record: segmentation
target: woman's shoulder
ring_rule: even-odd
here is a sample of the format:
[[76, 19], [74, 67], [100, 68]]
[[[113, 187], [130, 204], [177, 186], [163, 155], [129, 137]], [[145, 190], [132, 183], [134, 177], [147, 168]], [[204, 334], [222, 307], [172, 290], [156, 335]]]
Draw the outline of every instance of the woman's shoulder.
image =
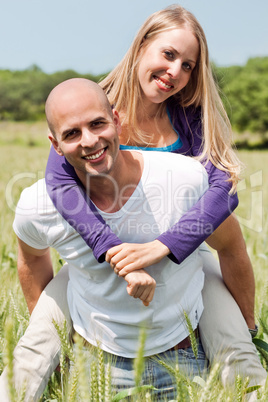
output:
[[191, 148], [193, 146], [194, 138], [198, 137], [202, 138], [202, 114], [201, 107], [196, 107], [193, 105], [186, 107], [182, 107], [177, 101], [171, 100], [167, 105], [169, 115], [174, 128], [179, 132], [183, 142], [188, 141]]
[[182, 107], [178, 101], [174, 98], [172, 98], [168, 100], [167, 107], [172, 118], [182, 121], [183, 121], [187, 120], [188, 124], [190, 123], [201, 119], [201, 106], [199, 106], [191, 105], [186, 107]]

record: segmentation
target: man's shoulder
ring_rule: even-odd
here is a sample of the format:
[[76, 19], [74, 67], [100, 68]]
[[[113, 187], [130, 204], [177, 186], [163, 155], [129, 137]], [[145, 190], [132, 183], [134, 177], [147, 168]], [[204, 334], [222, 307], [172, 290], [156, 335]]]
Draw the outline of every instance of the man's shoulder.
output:
[[28, 187], [24, 188], [20, 196], [20, 198], [17, 207], [21, 208], [25, 208], [25, 210], [29, 210], [34, 209], [38, 206], [44, 205], [46, 208], [53, 205], [47, 193], [45, 179], [41, 179]]
[[57, 212], [47, 192], [46, 187], [45, 179], [41, 179], [36, 182], [30, 186], [24, 189], [21, 194], [16, 209], [15, 218], [19, 216], [24, 220], [30, 220], [34, 221], [42, 218], [42, 220], [49, 216], [55, 216]]
[[[13, 224], [13, 228], [17, 236], [23, 241], [30, 246], [37, 249], [43, 249], [49, 247], [52, 242], [55, 231], [55, 227], [61, 222], [60, 216], [49, 197], [46, 188], [45, 180], [41, 179], [29, 187], [25, 188], [22, 192], [17, 206]], [[59, 230], [63, 230], [61, 225]], [[48, 233], [52, 233], [49, 236]]]

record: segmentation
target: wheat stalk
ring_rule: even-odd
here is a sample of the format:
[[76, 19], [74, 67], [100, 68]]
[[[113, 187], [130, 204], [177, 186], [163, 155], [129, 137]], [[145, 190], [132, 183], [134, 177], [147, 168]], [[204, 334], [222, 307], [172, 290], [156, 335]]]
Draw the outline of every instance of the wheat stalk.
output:
[[146, 332], [144, 328], [141, 328], [139, 336], [139, 347], [137, 355], [135, 359], [134, 360], [134, 372], [136, 388], [137, 387], [141, 385], [143, 370], [144, 372], [144, 350], [146, 339]]

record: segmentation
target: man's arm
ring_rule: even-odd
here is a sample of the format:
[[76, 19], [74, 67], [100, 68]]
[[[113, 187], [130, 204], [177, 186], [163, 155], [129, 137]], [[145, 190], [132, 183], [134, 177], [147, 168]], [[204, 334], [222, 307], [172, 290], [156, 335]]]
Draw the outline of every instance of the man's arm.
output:
[[255, 290], [255, 283], [253, 270], [246, 248], [245, 242], [243, 238], [240, 226], [235, 215], [233, 214], [225, 220], [214, 232], [207, 240], [207, 243], [218, 252], [219, 260], [222, 273], [223, 279], [227, 287], [239, 306], [249, 328], [254, 329], [255, 327], [254, 312]]
[[[49, 248], [41, 250], [30, 247], [20, 239], [18, 239], [18, 273], [23, 292], [25, 297], [30, 314], [31, 314], [36, 304], [41, 293], [46, 286], [53, 278], [53, 270]], [[131, 273], [123, 278], [128, 282], [127, 290], [128, 294], [133, 297], [141, 300], [146, 307], [152, 301], [156, 285], [155, 281], [148, 273], [141, 269], [140, 271]]]
[[41, 250], [33, 248], [28, 245], [18, 238], [18, 260], [17, 265], [19, 278], [21, 285], [26, 301], [30, 314], [31, 314], [37, 302], [40, 295], [43, 290], [53, 277], [53, 269], [50, 254], [49, 248]]
[[153, 299], [154, 294], [156, 286], [156, 282], [145, 270], [141, 269], [138, 271], [132, 272], [124, 276], [124, 278], [128, 284], [127, 287], [127, 293], [131, 296], [135, 298], [139, 298], [143, 302], [144, 306], [148, 306]]

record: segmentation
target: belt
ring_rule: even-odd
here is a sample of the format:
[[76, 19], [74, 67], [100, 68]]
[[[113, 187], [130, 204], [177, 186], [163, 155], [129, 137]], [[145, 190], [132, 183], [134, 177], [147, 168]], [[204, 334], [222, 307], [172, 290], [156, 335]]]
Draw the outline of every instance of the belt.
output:
[[[191, 343], [190, 336], [187, 336], [187, 337], [177, 344], [171, 348], [165, 351], [165, 352], [172, 351], [180, 349], [186, 349], [190, 347], [191, 347]], [[89, 347], [92, 348], [97, 348], [91, 344], [83, 338], [83, 346]], [[193, 332], [196, 339], [198, 338], [198, 326]], [[79, 336], [80, 338], [80, 335]]]
[[[166, 351], [172, 351], [180, 349], [185, 349], [191, 347], [191, 343], [190, 336], [187, 336], [187, 337], [177, 344], [171, 348]], [[198, 338], [198, 329], [197, 327], [194, 331], [194, 334], [195, 338]]]

